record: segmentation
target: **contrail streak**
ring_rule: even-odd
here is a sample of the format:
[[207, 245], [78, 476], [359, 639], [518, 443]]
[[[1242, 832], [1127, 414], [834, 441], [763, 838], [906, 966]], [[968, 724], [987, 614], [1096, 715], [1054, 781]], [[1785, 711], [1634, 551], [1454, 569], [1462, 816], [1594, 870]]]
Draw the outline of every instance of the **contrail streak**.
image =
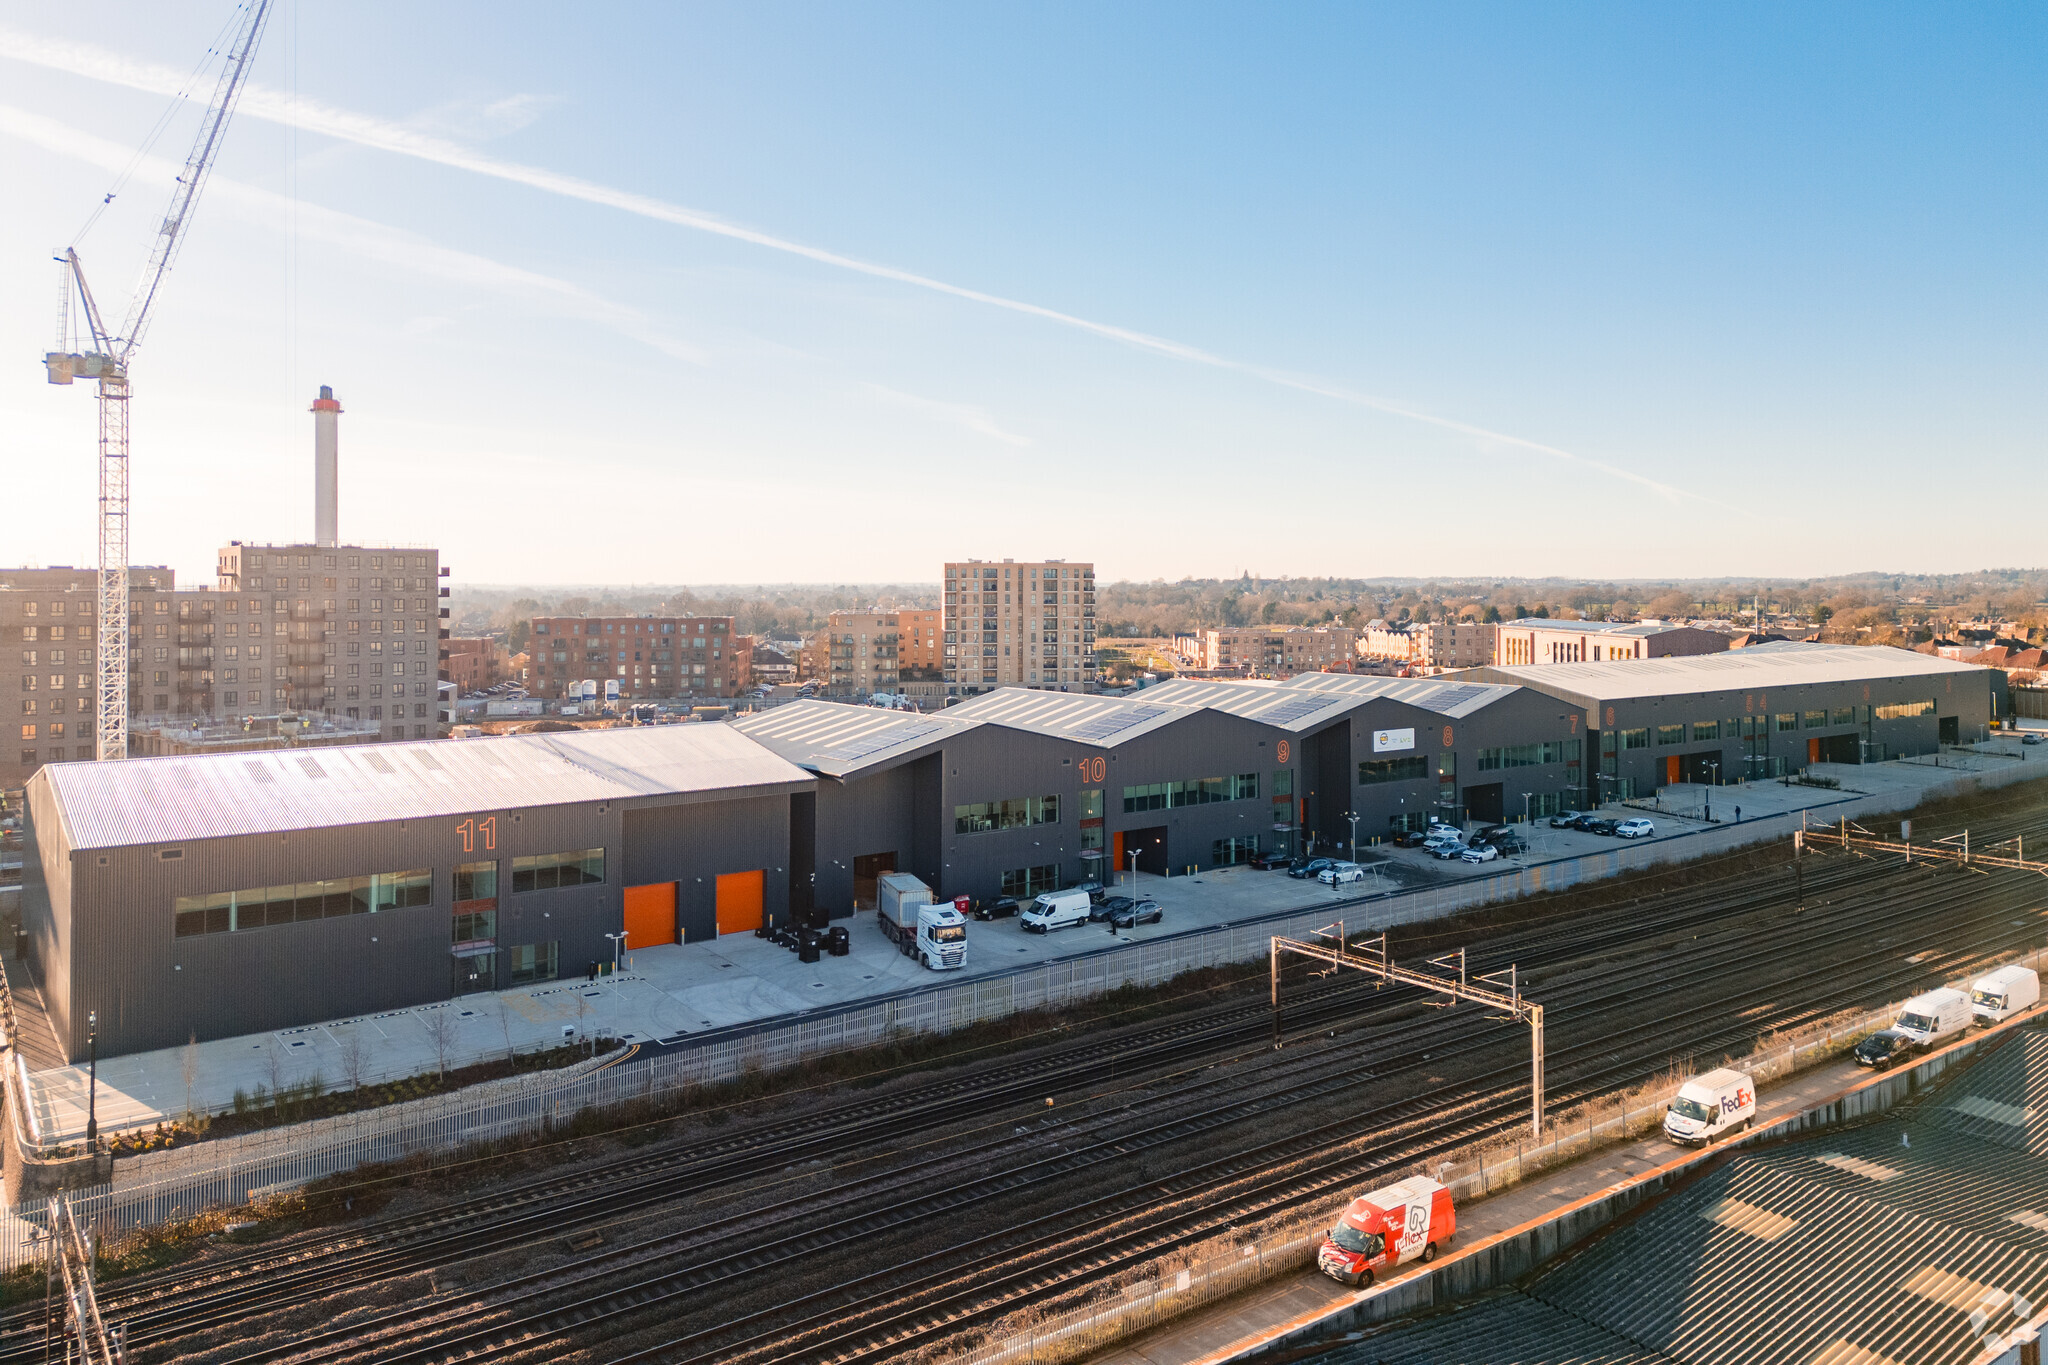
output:
[[[281, 92], [252, 83], [246, 87], [239, 113], [738, 241], [861, 274], [1048, 321], [1169, 358], [1245, 375], [1269, 383], [1489, 442], [1572, 462], [1642, 487], [1674, 502], [1685, 498], [1730, 507], [1719, 500], [1555, 446], [1438, 415], [1318, 380], [1231, 359], [1187, 344], [807, 245], [726, 221], [714, 215], [644, 195], [504, 159], [390, 121], [299, 96], [289, 102]], [[186, 76], [170, 67], [135, 60], [91, 45], [45, 38], [0, 26], [0, 57], [159, 95], [174, 95], [184, 87]]]

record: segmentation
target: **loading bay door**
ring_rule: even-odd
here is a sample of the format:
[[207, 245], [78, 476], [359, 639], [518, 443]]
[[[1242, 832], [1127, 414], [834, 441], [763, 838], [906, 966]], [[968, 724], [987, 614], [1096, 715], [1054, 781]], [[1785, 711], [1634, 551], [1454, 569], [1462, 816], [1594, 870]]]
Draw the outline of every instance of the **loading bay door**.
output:
[[764, 871], [754, 871], [719, 875], [716, 880], [716, 916], [718, 933], [722, 935], [752, 931], [762, 926]]
[[623, 897], [626, 949], [632, 950], [676, 942], [676, 886], [674, 882], [625, 887]]

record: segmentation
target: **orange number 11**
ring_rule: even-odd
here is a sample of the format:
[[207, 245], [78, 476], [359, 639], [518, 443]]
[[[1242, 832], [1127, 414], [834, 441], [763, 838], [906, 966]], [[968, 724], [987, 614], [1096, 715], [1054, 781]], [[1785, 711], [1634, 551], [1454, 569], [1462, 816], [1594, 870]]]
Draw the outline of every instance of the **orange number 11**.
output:
[[464, 820], [457, 827], [457, 833], [461, 836], [463, 853], [475, 852], [476, 835], [481, 834], [483, 848], [488, 851], [495, 851], [495, 815], [479, 821], [473, 818]]

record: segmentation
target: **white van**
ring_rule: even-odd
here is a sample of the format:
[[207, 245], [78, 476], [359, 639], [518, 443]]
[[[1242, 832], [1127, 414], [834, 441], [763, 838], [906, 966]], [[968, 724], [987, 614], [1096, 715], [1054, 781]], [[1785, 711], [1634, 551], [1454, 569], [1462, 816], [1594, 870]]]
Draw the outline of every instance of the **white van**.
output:
[[1048, 933], [1060, 928], [1090, 922], [1091, 898], [1086, 890], [1076, 888], [1065, 891], [1045, 893], [1037, 897], [1021, 918], [1021, 927], [1030, 932]]
[[1749, 1074], [1723, 1067], [1687, 1081], [1669, 1106], [1663, 1128], [1667, 1138], [1681, 1144], [1705, 1143], [1746, 1126], [1756, 1113], [1755, 1087]]
[[1944, 987], [1910, 999], [1903, 1004], [1899, 1015], [1892, 1026], [1893, 1030], [1919, 1048], [1926, 1048], [1967, 1029], [1972, 1019], [1970, 998], [1960, 990]]
[[2011, 964], [1977, 980], [1972, 987], [1972, 1011], [1977, 1024], [1990, 1025], [1998, 1023], [2035, 1005], [2040, 997], [2039, 975], [2034, 969]]

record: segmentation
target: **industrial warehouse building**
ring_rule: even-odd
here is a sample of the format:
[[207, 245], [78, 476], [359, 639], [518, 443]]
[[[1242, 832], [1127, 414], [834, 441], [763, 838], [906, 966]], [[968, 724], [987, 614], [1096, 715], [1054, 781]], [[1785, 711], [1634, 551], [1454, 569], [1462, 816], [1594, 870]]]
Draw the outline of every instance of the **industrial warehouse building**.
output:
[[806, 700], [725, 723], [48, 766], [29, 782], [24, 921], [48, 1010], [70, 1055], [84, 1055], [87, 1012], [97, 1011], [102, 1049], [118, 1053], [385, 1010], [584, 971], [624, 948], [697, 943], [789, 916], [819, 922], [870, 904], [880, 874], [911, 871], [946, 896], [1028, 895], [1128, 867], [1163, 875], [1240, 862], [1256, 850], [1330, 848], [1443, 818], [1495, 820], [1690, 778], [1714, 751], [1727, 779], [1754, 753], [1766, 775], [1791, 760], [1918, 751], [1980, 730], [1996, 711], [1988, 671], [1904, 652], [1779, 645], [1706, 658], [1511, 669], [1433, 680], [1308, 673], [1284, 682], [1173, 682], [1118, 698], [1007, 687], [932, 716]]
[[1627, 800], [1676, 782], [1710, 783], [1778, 777], [1815, 762], [1858, 763], [1936, 752], [1940, 745], [1980, 740], [2006, 709], [2004, 673], [1900, 649], [1778, 642], [1717, 654], [1519, 667], [1493, 665], [1461, 676], [1532, 689], [1566, 702], [1581, 715], [1599, 756], [1591, 798]]

